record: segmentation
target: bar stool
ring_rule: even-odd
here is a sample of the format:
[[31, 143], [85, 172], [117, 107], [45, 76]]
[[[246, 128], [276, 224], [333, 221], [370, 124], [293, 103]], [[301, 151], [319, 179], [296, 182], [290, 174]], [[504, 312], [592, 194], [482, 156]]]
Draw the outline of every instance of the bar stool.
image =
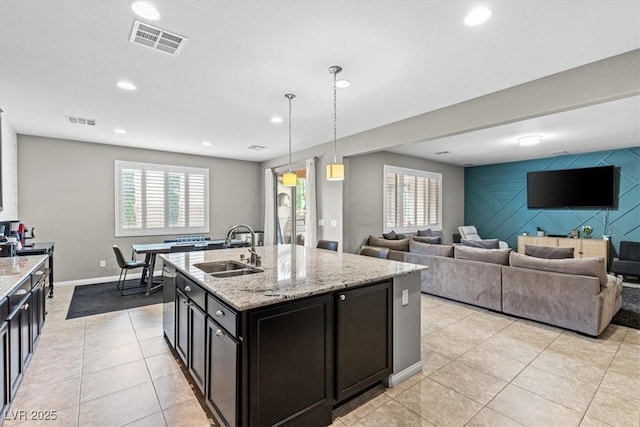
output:
[[387, 259], [389, 254], [389, 248], [381, 247], [363, 246], [361, 249], [359, 254], [361, 255], [379, 258]]
[[336, 241], [323, 240], [319, 240], [317, 244], [317, 248], [329, 250], [333, 251], [337, 251], [338, 249], [338, 242]]
[[129, 290], [134, 288], [125, 288], [126, 277], [129, 270], [139, 268], [143, 268], [142, 276], [145, 276], [149, 268], [149, 264], [144, 261], [133, 260], [127, 261], [118, 246], [114, 244], [113, 248], [118, 266], [122, 269], [117, 283], [117, 288], [120, 292], [122, 296], [137, 294], [146, 292], [146, 289], [142, 286], [135, 286], [141, 289], [136, 292], [129, 292], [125, 293], [125, 290]]

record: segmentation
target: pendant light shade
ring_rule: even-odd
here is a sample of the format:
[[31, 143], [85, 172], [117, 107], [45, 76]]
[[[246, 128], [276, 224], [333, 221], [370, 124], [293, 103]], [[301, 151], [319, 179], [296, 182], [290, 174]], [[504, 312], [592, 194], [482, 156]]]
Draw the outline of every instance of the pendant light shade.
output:
[[334, 158], [332, 164], [327, 165], [326, 170], [326, 178], [330, 181], [339, 181], [344, 180], [344, 164], [337, 162], [336, 150], [337, 120], [337, 87], [336, 82], [338, 73], [342, 72], [342, 67], [338, 66], [330, 66], [329, 71], [333, 76], [334, 110], [333, 125], [334, 123], [334, 137], [333, 152]]
[[283, 177], [283, 185], [289, 187], [297, 187], [297, 177], [296, 173], [291, 171], [291, 111], [292, 99], [295, 98], [295, 94], [285, 94], [285, 96], [288, 100], [289, 104], [289, 171], [283, 174], [282, 179]]

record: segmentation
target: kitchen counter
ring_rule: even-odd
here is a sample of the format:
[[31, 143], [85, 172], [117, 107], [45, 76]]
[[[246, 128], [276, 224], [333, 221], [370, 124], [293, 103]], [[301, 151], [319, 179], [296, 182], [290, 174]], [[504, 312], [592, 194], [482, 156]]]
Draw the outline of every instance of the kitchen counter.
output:
[[262, 258], [262, 272], [232, 277], [218, 278], [205, 273], [193, 265], [195, 264], [214, 261], [232, 260], [239, 261], [241, 253], [248, 257], [247, 248], [197, 252], [164, 254], [161, 257], [238, 311], [242, 311], [274, 304], [288, 300], [292, 300], [371, 283], [424, 270], [425, 266], [307, 247], [297, 246], [296, 253], [292, 257], [290, 245], [256, 247], [256, 250]]
[[32, 256], [6, 257], [0, 258], [0, 299], [4, 299], [6, 297], [24, 280], [28, 277], [40, 263], [48, 257], [45, 255], [34, 255]]

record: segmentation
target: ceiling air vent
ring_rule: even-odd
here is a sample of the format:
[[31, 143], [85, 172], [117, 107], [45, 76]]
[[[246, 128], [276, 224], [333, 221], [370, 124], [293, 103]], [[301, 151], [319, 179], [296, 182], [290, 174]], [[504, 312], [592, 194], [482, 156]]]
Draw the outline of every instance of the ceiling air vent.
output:
[[569, 152], [565, 150], [561, 151], [553, 152], [550, 154], [555, 155], [564, 155], [569, 154]]
[[442, 152], [438, 152], [434, 153], [437, 155], [448, 154], [451, 152], [449, 151], [440, 151]]
[[268, 147], [264, 146], [258, 145], [252, 145], [247, 147], [249, 148], [247, 149], [255, 150], [259, 151], [264, 149]]
[[150, 25], [137, 20], [135, 20], [129, 40], [131, 42], [137, 44], [172, 55], [177, 56], [188, 39], [187, 38]]
[[93, 119], [82, 118], [73, 116], [65, 116], [67, 120], [68, 123], [91, 126], [96, 126], [97, 122], [97, 120]]

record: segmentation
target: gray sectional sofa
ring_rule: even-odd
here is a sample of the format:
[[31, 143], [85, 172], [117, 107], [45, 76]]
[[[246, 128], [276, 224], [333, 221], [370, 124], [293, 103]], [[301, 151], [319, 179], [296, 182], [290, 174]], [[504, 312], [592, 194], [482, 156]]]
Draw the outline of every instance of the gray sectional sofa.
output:
[[371, 236], [364, 243], [372, 247], [389, 247], [389, 259], [426, 265], [430, 268], [422, 272], [422, 292], [455, 300], [516, 316], [546, 323], [594, 336], [599, 335], [608, 325], [621, 306], [622, 283], [620, 279], [606, 274], [604, 258], [575, 259], [566, 257], [570, 248], [555, 248], [533, 247], [529, 249], [535, 256], [519, 254], [507, 249], [485, 249], [455, 245], [442, 245], [420, 242], [411, 237], [401, 240], [390, 240]]

